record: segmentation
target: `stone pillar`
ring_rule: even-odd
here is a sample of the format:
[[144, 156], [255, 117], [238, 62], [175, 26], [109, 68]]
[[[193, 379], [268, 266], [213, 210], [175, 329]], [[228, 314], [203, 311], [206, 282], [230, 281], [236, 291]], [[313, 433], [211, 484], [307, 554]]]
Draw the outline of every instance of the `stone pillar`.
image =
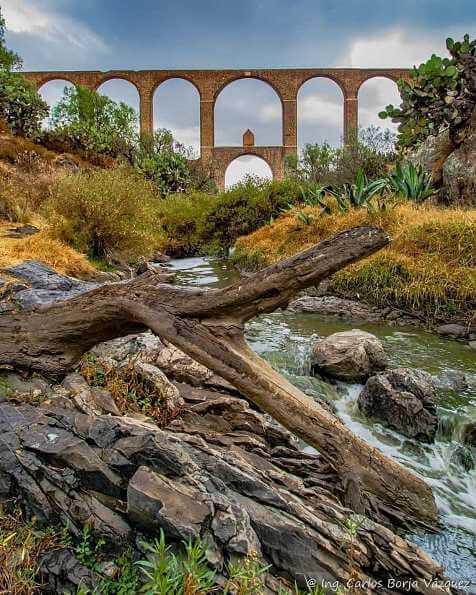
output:
[[350, 96], [346, 96], [344, 100], [344, 142], [347, 144], [351, 143], [357, 137], [358, 131], [358, 99], [357, 94]]
[[284, 155], [286, 156], [290, 154], [297, 154], [297, 96], [291, 99], [282, 99], [283, 111], [283, 139]]
[[205, 160], [212, 158], [214, 143], [214, 108], [215, 100], [213, 99], [202, 98], [200, 101], [200, 148], [201, 158]]
[[140, 130], [141, 134], [153, 134], [154, 129], [153, 124], [153, 94], [151, 88], [141, 87], [139, 88], [140, 106]]

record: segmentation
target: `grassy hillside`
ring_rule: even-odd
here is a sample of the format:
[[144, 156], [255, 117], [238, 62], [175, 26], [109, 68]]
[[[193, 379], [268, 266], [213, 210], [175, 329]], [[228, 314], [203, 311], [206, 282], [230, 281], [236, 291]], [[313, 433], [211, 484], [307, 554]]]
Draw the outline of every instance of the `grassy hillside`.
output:
[[291, 210], [272, 223], [237, 241], [233, 259], [241, 267], [251, 269], [261, 267], [306, 249], [315, 243], [347, 228], [369, 224], [382, 226], [393, 238], [392, 244], [377, 254], [336, 274], [332, 280], [332, 287], [339, 292], [357, 295], [374, 304], [387, 305], [421, 313], [429, 320], [440, 319], [457, 319], [469, 322], [474, 314], [476, 302], [476, 255], [474, 248], [476, 241], [476, 211], [442, 208], [405, 202], [381, 212], [371, 214], [365, 209], [354, 209], [347, 212], [322, 215], [318, 206]]

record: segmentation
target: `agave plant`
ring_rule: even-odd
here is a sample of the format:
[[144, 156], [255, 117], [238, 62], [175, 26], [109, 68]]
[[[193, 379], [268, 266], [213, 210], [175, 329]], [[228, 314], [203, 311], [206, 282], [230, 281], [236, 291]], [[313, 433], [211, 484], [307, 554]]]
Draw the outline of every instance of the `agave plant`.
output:
[[388, 180], [385, 178], [380, 178], [369, 182], [365, 174], [362, 170], [358, 170], [354, 184], [344, 184], [344, 193], [337, 198], [338, 204], [341, 211], [345, 211], [351, 208], [360, 208], [369, 205], [374, 196], [381, 193], [388, 188]]
[[432, 185], [431, 175], [423, 170], [420, 165], [416, 166], [410, 162], [403, 163], [405, 164], [398, 163], [393, 171], [388, 177], [388, 182], [393, 190], [405, 198], [420, 202], [435, 194], [435, 190]]

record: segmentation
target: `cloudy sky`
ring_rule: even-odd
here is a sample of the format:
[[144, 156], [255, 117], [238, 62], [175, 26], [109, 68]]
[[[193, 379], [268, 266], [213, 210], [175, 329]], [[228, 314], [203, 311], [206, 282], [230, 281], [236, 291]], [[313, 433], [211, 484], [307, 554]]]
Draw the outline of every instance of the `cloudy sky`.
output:
[[[7, 22], [7, 42], [23, 57], [26, 70], [208, 68], [298, 67], [409, 67], [424, 60], [432, 53], [444, 53], [446, 36], [460, 37], [466, 32], [476, 37], [476, 2], [472, 0], [327, 0], [83, 0], [0, 0], [0, 6]], [[265, 84], [248, 79], [228, 85], [218, 98], [215, 115], [217, 145], [240, 145], [243, 132], [248, 128], [254, 130], [257, 144], [281, 144], [281, 106], [273, 90]], [[317, 79], [307, 83], [299, 93], [299, 144], [324, 141], [339, 144], [342, 134], [342, 98], [340, 90], [330, 81]], [[198, 148], [199, 114], [198, 98], [193, 87], [184, 81], [172, 80], [159, 87], [154, 99], [155, 126], [171, 128], [179, 141]], [[363, 86], [359, 95], [359, 125], [379, 124], [376, 114], [384, 106], [398, 101], [395, 85], [383, 79], [374, 79]], [[125, 82], [111, 81], [100, 90], [116, 99], [138, 107], [137, 92]], [[231, 182], [247, 171], [267, 172], [260, 160], [246, 159], [230, 165], [227, 181]], [[61, 95], [64, 82], [51, 82], [41, 91], [51, 104]]]

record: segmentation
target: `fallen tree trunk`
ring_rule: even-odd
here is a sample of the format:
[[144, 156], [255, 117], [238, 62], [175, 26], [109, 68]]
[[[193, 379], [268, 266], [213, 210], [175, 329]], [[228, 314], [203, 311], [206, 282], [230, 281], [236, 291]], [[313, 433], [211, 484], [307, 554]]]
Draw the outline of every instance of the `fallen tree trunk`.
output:
[[64, 302], [35, 311], [0, 315], [0, 363], [59, 377], [65, 374], [76, 364], [83, 353], [99, 342], [148, 328], [227, 380], [252, 402], [306, 442], [316, 448], [333, 465], [340, 477], [346, 494], [346, 504], [357, 512], [375, 512], [388, 519], [433, 523], [436, 519], [436, 506], [430, 487], [418, 477], [353, 434], [342, 422], [288, 382], [249, 349], [243, 335], [244, 323], [255, 316], [285, 306], [298, 291], [315, 284], [347, 265], [371, 254], [388, 244], [389, 237], [379, 228], [365, 227], [346, 231], [307, 250], [224, 289], [189, 289], [158, 283], [154, 274], [143, 275], [129, 282], [107, 285]]

